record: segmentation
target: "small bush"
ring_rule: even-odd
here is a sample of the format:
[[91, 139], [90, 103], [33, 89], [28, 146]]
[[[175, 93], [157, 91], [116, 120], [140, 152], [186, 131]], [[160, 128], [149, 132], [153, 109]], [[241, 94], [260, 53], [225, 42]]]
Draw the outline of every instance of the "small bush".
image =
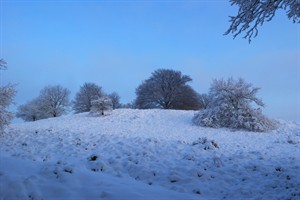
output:
[[105, 115], [105, 111], [111, 111], [113, 107], [112, 100], [108, 97], [100, 97], [96, 99], [91, 102], [92, 106], [91, 109], [91, 113], [99, 114], [104, 115]]
[[214, 149], [219, 148], [219, 145], [213, 140], [209, 140], [205, 137], [201, 137], [203, 138], [199, 138], [191, 144], [194, 145], [192, 146], [199, 145], [205, 150], [210, 150]]

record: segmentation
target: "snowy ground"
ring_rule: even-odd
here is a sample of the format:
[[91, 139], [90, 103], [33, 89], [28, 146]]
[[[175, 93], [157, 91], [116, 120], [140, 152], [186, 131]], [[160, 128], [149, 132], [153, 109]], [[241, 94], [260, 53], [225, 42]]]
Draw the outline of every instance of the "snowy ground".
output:
[[267, 133], [258, 133], [205, 128], [192, 125], [192, 119], [195, 112], [189, 111], [119, 109], [104, 117], [96, 117], [86, 113], [25, 123], [11, 125], [5, 135], [0, 136], [0, 199], [154, 199], [243, 199], [247, 198], [260, 199], [300, 199], [300, 124], [281, 121], [278, 129]]

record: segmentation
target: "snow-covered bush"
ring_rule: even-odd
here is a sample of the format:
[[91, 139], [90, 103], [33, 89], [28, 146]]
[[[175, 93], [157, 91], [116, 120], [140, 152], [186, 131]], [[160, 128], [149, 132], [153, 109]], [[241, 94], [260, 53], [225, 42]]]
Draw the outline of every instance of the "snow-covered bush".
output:
[[265, 106], [262, 101], [263, 100], [257, 98], [256, 94], [259, 89], [254, 87], [250, 84], [241, 79], [237, 81], [231, 78], [226, 81], [222, 79], [218, 80], [214, 80], [211, 86], [209, 93], [210, 98], [210, 103], [207, 109], [202, 110], [197, 113], [194, 118], [194, 122], [198, 125], [216, 128], [223, 127], [231, 128], [236, 129], [245, 129], [250, 131], [254, 131], [263, 132], [275, 128], [275, 122], [269, 119], [263, 115], [260, 108], [253, 108], [252, 105], [255, 104], [261, 107]]
[[204, 109], [208, 108], [210, 102], [210, 98], [208, 94], [199, 94], [200, 109]]
[[213, 140], [209, 140], [205, 137], [201, 137], [203, 138], [199, 138], [191, 144], [194, 146], [197, 145], [202, 147], [205, 150], [210, 150], [214, 149], [219, 148], [219, 145]]
[[103, 112], [107, 111], [111, 111], [113, 107], [112, 100], [108, 97], [99, 97], [96, 99], [91, 101], [92, 106], [91, 109], [91, 113], [99, 114], [104, 115], [105, 113]]

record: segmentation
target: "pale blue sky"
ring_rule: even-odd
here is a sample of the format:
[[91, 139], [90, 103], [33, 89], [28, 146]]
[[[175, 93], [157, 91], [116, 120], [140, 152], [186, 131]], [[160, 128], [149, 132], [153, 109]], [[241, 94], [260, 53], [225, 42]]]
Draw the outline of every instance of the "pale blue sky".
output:
[[0, 57], [5, 59], [8, 64], [8, 70], [1, 72], [1, 85], [9, 82], [18, 83], [17, 89], [18, 93], [15, 100], [16, 106], [25, 103], [38, 95], [39, 91], [46, 85], [60, 84], [70, 89], [73, 97], [84, 82], [93, 82], [101, 86], [108, 93], [115, 91], [121, 96], [121, 102], [126, 103], [132, 101], [135, 97], [135, 89], [144, 80], [148, 78], [155, 69], [164, 68], [179, 70], [193, 79], [192, 86], [198, 93], [206, 93], [213, 78], [241, 77], [257, 86], [262, 88], [257, 95], [264, 100], [266, 107], [264, 111], [269, 117], [300, 121], [300, 31], [299, 24], [294, 24], [286, 18], [284, 11], [277, 14], [271, 22], [267, 23], [259, 29], [259, 36], [250, 44], [240, 36], [233, 40], [232, 35], [222, 36], [229, 26], [228, 15], [235, 15], [237, 11], [236, 7], [231, 7], [227, 0], [212, 1], [126, 1], [27, 1], [1, 0], [1, 30]]

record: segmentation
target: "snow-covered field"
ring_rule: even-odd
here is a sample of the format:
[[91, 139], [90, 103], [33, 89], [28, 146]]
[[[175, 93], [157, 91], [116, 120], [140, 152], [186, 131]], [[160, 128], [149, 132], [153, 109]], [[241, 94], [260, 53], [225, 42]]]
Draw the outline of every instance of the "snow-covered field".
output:
[[192, 120], [195, 112], [191, 111], [118, 109], [113, 111], [110, 115], [102, 117], [96, 117], [86, 113], [72, 115], [26, 123], [14, 124], [9, 127], [6, 134], [0, 136], [0, 199], [176, 199], [300, 199], [300, 124], [281, 121], [277, 130], [265, 133], [260, 133], [204, 128], [193, 125]]

